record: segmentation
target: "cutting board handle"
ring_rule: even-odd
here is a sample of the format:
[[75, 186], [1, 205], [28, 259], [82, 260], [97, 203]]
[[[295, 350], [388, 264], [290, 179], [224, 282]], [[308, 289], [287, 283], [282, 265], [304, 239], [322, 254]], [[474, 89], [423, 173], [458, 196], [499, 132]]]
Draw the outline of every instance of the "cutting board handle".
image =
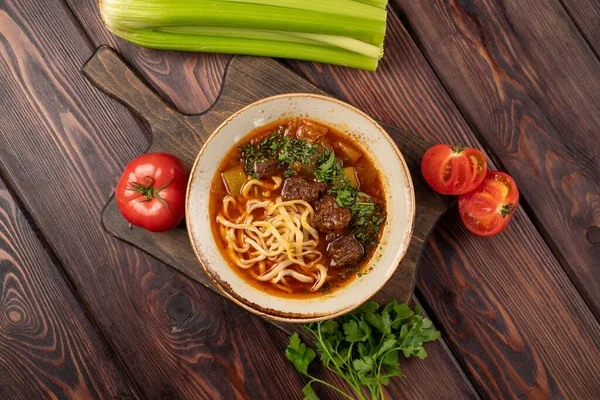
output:
[[147, 85], [143, 79], [135, 73], [123, 58], [109, 46], [101, 45], [83, 66], [80, 71], [96, 86], [105, 93], [131, 109], [141, 118], [149, 124], [153, 131], [168, 129], [174, 114], [181, 114], [175, 110]]

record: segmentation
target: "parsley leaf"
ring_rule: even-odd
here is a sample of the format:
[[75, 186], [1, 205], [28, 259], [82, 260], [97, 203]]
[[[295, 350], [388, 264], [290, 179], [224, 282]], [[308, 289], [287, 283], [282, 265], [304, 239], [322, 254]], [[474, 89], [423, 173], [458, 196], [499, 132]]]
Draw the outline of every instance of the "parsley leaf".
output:
[[368, 251], [377, 244], [381, 225], [386, 220], [386, 214], [381, 205], [377, 203], [367, 194], [359, 191], [351, 185], [349, 180], [344, 175], [342, 168], [335, 157], [334, 153], [330, 152], [327, 158], [321, 160], [314, 172], [315, 176], [321, 181], [330, 184], [329, 194], [334, 196], [339, 207], [346, 207], [350, 209], [353, 216], [350, 225], [350, 232], [365, 248]]
[[339, 206], [344, 207], [351, 207], [355, 205], [356, 203], [356, 199], [354, 194], [352, 190], [348, 189], [337, 190], [336, 202], [337, 202]]
[[384, 334], [391, 334], [391, 322], [389, 313], [384, 309], [381, 314], [371, 313], [367, 313], [364, 318], [374, 327], [380, 332]]
[[311, 362], [315, 358], [316, 354], [312, 349], [306, 347], [305, 343], [302, 343], [297, 333], [294, 333], [290, 338], [290, 343], [285, 353], [287, 358], [293, 363], [296, 368], [300, 373], [307, 374], [308, 367]]
[[375, 301], [370, 300], [364, 303], [359, 307], [350, 313], [354, 314], [369, 313], [374, 313], [378, 310], [379, 306]]
[[283, 145], [284, 137], [282, 133], [283, 127], [279, 126], [278, 131], [272, 133], [268, 136], [259, 140], [253, 140], [238, 147], [244, 166], [245, 172], [255, 178], [259, 178], [255, 170], [255, 163], [276, 159], [278, 159], [278, 155], [280, 150]]
[[357, 320], [352, 320], [343, 325], [345, 336], [346, 334], [346, 341], [350, 342], [354, 342], [365, 341], [370, 337], [371, 333], [371, 329], [367, 323], [363, 320], [355, 321]]
[[303, 387], [302, 391], [304, 394], [305, 395], [304, 400], [319, 400], [318, 396], [316, 394], [312, 388], [311, 386], [312, 382], [309, 383]]
[[327, 160], [322, 163], [314, 170], [315, 176], [318, 179], [322, 182], [328, 182], [332, 180], [336, 171], [335, 165], [339, 166], [334, 153], [330, 152]]
[[373, 358], [369, 356], [360, 359], [354, 360], [353, 363], [354, 370], [358, 372], [358, 376], [361, 380], [369, 372], [375, 368], [375, 362]]

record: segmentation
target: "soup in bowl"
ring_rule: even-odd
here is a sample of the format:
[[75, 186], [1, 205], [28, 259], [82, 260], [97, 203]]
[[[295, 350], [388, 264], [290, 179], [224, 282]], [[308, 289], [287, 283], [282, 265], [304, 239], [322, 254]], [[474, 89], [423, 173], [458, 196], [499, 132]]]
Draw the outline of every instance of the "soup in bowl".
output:
[[379, 124], [360, 111], [340, 101], [323, 96], [308, 94], [291, 94], [272, 97], [252, 104], [236, 113], [215, 130], [199, 154], [191, 173], [187, 196], [187, 226], [193, 248], [206, 273], [220, 290], [239, 304], [257, 314], [279, 320], [305, 322], [334, 317], [357, 307], [378, 291], [393, 274], [406, 252], [412, 233], [415, 209], [413, 186], [404, 159], [395, 144]]

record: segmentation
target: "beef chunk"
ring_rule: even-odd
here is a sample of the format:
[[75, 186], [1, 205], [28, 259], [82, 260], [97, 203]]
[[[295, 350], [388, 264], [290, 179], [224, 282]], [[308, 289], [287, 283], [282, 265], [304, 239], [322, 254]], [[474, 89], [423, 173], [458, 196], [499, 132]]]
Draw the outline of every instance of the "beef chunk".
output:
[[282, 174], [282, 169], [279, 165], [279, 161], [275, 159], [261, 162], [255, 162], [254, 169], [259, 179], [263, 179]]
[[324, 184], [320, 182], [311, 182], [299, 176], [294, 176], [285, 180], [282, 190], [282, 196], [284, 201], [297, 200], [303, 200], [309, 202], [315, 201], [326, 188]]
[[315, 124], [309, 121], [303, 121], [302, 125], [299, 126], [296, 132], [296, 136], [298, 139], [314, 141], [327, 134], [328, 130], [326, 127]]
[[305, 140], [315, 141], [320, 138], [324, 137], [328, 133], [328, 128], [318, 124], [298, 118], [291, 121], [287, 124], [285, 129], [284, 136], [289, 137]]
[[321, 232], [337, 231], [346, 227], [350, 222], [352, 218], [352, 212], [347, 208], [339, 207], [334, 198], [330, 196], [320, 199], [314, 203], [315, 212], [314, 221], [315, 228]]
[[342, 235], [328, 244], [327, 251], [330, 258], [330, 267], [339, 267], [356, 264], [364, 257], [364, 250], [361, 244], [353, 237], [349, 235]]

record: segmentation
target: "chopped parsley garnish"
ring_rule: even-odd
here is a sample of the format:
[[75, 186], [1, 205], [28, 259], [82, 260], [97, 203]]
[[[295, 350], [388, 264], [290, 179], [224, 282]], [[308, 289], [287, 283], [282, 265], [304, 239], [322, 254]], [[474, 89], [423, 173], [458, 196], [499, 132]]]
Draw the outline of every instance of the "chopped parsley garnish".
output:
[[[314, 171], [315, 177], [322, 182], [328, 183], [334, 179], [336, 173], [338, 173], [336, 166], [339, 167], [339, 163], [337, 161], [333, 152], [327, 149], [324, 153], [323, 160]], [[340, 166], [339, 173], [343, 175]]]
[[381, 205], [373, 202], [371, 198], [368, 202], [361, 202], [357, 201], [351, 209], [353, 212], [353, 218], [350, 224], [350, 229], [353, 236], [366, 247], [370, 248], [377, 245], [380, 229], [380, 225], [386, 221], [386, 214]]
[[325, 149], [321, 144], [314, 144], [308, 141], [284, 136], [283, 133], [284, 127], [280, 126], [277, 130], [266, 137], [256, 141], [251, 141], [238, 147], [241, 156], [244, 163], [245, 172], [255, 178], [259, 178], [255, 170], [255, 163], [273, 160], [279, 160], [279, 166], [285, 168], [284, 177], [291, 177], [294, 173], [293, 167], [299, 164], [308, 169], [313, 168], [317, 163], [318, 159], [322, 157]]
[[331, 288], [332, 284], [330, 280], [323, 285], [319, 291], [324, 295], [330, 294], [331, 292]]

